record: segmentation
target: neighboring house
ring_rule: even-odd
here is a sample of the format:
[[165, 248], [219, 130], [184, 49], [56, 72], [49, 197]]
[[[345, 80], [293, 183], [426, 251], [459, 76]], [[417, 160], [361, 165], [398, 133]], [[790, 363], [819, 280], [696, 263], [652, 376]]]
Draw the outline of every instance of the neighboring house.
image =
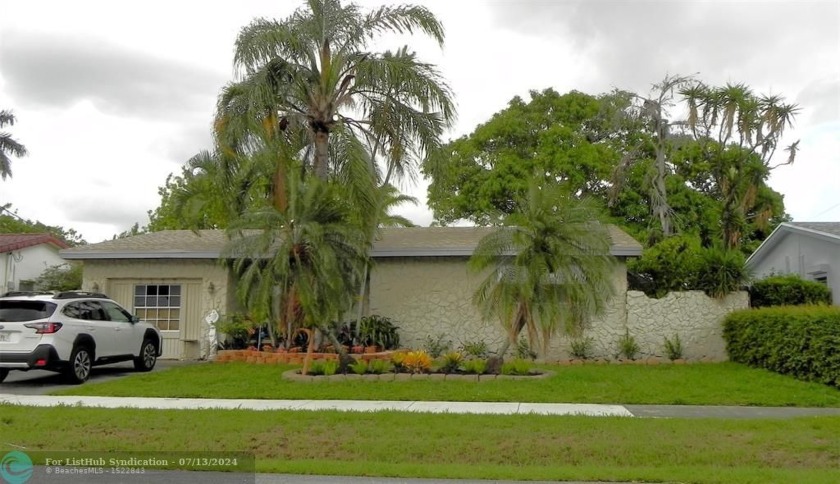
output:
[[[227, 239], [223, 231], [206, 230], [197, 232], [182, 230], [150, 233], [68, 249], [60, 252], [66, 259], [84, 261], [83, 289], [104, 292], [142, 318], [157, 324], [164, 337], [163, 358], [197, 358], [206, 354], [207, 317], [215, 311], [224, 315], [236, 311], [235, 278], [219, 260]], [[370, 312], [392, 318], [400, 328], [403, 345], [419, 347], [427, 335], [449, 334], [457, 345], [457, 335], [473, 340], [484, 339], [492, 345], [505, 337], [498, 322], [483, 322], [472, 303], [472, 294], [480, 278], [468, 272], [466, 262], [481, 238], [494, 229], [465, 227], [416, 227], [412, 228], [386, 228], [372, 250], [375, 265], [371, 272], [369, 302]], [[626, 322], [626, 258], [641, 255], [642, 247], [631, 237], [613, 225], [610, 229], [612, 241], [611, 252], [620, 260], [614, 276], [618, 296], [614, 300], [606, 318], [615, 318], [616, 331], [623, 333]]]
[[49, 234], [0, 234], [0, 274], [2, 274], [2, 292], [21, 290], [33, 290], [35, 280], [49, 267], [66, 264], [65, 260], [59, 255], [59, 250], [69, 248], [66, 243]]
[[832, 290], [833, 304], [840, 304], [840, 266], [840, 222], [787, 222], [779, 225], [747, 260], [747, 266], [753, 273], [756, 278], [762, 278], [774, 274], [797, 274], [804, 278], [825, 284]]

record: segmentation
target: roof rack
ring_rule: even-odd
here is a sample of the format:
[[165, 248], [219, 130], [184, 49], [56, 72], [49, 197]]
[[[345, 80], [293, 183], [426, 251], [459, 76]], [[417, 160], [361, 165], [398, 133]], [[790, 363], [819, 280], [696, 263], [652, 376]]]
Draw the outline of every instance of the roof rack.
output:
[[86, 298], [97, 298], [106, 299], [109, 297], [106, 295], [101, 293], [82, 291], [64, 291], [66, 292], [61, 292], [55, 295], [53, 299], [63, 299]]
[[55, 293], [50, 291], [10, 291], [1, 295], [0, 297], [12, 297], [27, 296], [48, 295], [52, 295]]

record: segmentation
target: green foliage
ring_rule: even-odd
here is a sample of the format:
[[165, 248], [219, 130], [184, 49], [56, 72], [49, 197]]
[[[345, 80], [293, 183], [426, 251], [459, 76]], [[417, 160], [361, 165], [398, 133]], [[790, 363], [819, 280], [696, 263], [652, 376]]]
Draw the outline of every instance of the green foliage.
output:
[[628, 273], [635, 274], [637, 279], [631, 278], [630, 289], [640, 289], [650, 296], [655, 297], [661, 297], [671, 291], [679, 291], [692, 289], [699, 270], [701, 249], [699, 240], [692, 236], [674, 236], [665, 239], [651, 247], [644, 250], [641, 257], [628, 262]]
[[615, 260], [611, 254], [608, 227], [600, 222], [601, 212], [591, 200], [578, 200], [563, 187], [534, 175], [528, 182], [527, 196], [517, 200], [516, 211], [504, 218], [504, 226], [482, 238], [469, 261], [469, 267], [474, 273], [486, 274], [473, 295], [473, 300], [485, 320], [498, 319], [508, 333], [506, 345], [498, 354], [504, 354], [509, 344], [516, 341], [522, 331], [526, 331], [532, 348], [547, 348], [552, 335], [576, 333], [591, 318], [602, 312], [615, 290], [612, 279]]
[[642, 290], [649, 296], [659, 298], [672, 291], [701, 290], [711, 297], [721, 297], [731, 292], [738, 290], [749, 281], [749, 273], [745, 265], [745, 258], [742, 252], [733, 250], [725, 250], [714, 247], [703, 248], [695, 235], [681, 235], [667, 238], [644, 251], [641, 258], [628, 262], [629, 289]]
[[11, 204], [0, 205], [0, 233], [34, 234], [39, 233], [48, 233], [70, 245], [70, 247], [87, 244], [80, 234], [73, 229], [66, 229], [60, 226], [49, 226], [37, 221], [20, 218], [17, 214], [16, 210], [11, 210]]
[[461, 344], [461, 352], [468, 356], [479, 358], [487, 358], [489, 353], [489, 349], [487, 343], [482, 340], [477, 341], [468, 341]]
[[377, 315], [372, 315], [361, 318], [356, 328], [359, 344], [366, 346], [378, 346], [385, 350], [389, 350], [398, 348], [400, 344], [398, 329], [389, 318]]
[[447, 374], [456, 372], [460, 367], [461, 363], [464, 361], [464, 357], [462, 353], [457, 351], [450, 351], [442, 356], [442, 363], [440, 369], [442, 372]]
[[624, 335], [618, 340], [618, 347], [619, 355], [627, 359], [635, 360], [640, 350], [639, 346], [635, 339], [635, 337], [629, 334], [627, 330]]
[[81, 263], [71, 263], [56, 265], [47, 268], [35, 281], [35, 287], [38, 290], [55, 291], [68, 291], [82, 288], [83, 274], [83, 268]]
[[518, 359], [524, 359], [535, 360], [538, 356], [536, 352], [532, 350], [526, 338], [522, 337], [518, 341], [515, 353]]
[[217, 332], [225, 335], [229, 338], [229, 342], [230, 349], [244, 349], [247, 345], [248, 341], [256, 326], [254, 322], [246, 316], [240, 313], [235, 313], [219, 321], [217, 325]]
[[387, 373], [392, 371], [392, 365], [389, 361], [377, 359], [369, 361], [367, 369], [369, 373], [376, 374], [380, 374]]
[[464, 218], [480, 225], [496, 224], [506, 214], [514, 213], [518, 201], [528, 193], [528, 177], [536, 171], [554, 180], [565, 180], [571, 191], [605, 195], [608, 181], [621, 154], [611, 144], [620, 142], [619, 129], [613, 129], [613, 122], [630, 101], [624, 92], [597, 97], [574, 91], [561, 95], [551, 88], [540, 92], [531, 90], [528, 102], [517, 96], [485, 123], [480, 125], [470, 135], [462, 137], [431, 153], [423, 165], [423, 172], [432, 179], [428, 192], [429, 205], [439, 222], [447, 224]]
[[814, 281], [805, 280], [795, 274], [788, 275], [776, 275], [754, 282], [750, 288], [751, 305], [756, 308], [770, 306], [817, 304], [831, 304], [831, 290], [824, 284]]
[[683, 359], [683, 348], [681, 340], [678, 334], [675, 334], [673, 338], [665, 337], [663, 347], [665, 351], [666, 356], [671, 360]]
[[511, 361], [503, 363], [501, 370], [502, 375], [518, 375], [522, 376], [530, 374], [532, 364], [528, 361], [524, 359], [518, 358]]
[[483, 359], [467, 359], [462, 364], [462, 369], [465, 373], [470, 374], [475, 374], [477, 375], [484, 374], [487, 368], [487, 361]]
[[328, 376], [336, 374], [339, 366], [338, 362], [334, 360], [316, 360], [311, 362], [308, 374], [315, 376]]
[[582, 359], [584, 360], [592, 357], [594, 346], [594, 339], [591, 337], [580, 337], [578, 338], [573, 338], [570, 342], [570, 353], [573, 358]]
[[348, 366], [353, 373], [358, 375], [362, 375], [368, 372], [368, 362], [362, 359], [358, 359]]
[[[0, 133], [0, 176], [4, 180], [12, 175], [11, 170], [11, 160], [10, 156], [19, 157], [27, 156], [27, 150], [24, 145], [13, 138], [10, 133], [4, 131]], [[0, 129], [7, 125], [14, 126], [16, 119], [12, 111], [6, 110], [0, 110]]]
[[749, 281], [750, 274], [745, 264], [745, 258], [742, 252], [735, 250], [727, 250], [714, 248], [704, 249], [700, 254], [699, 266], [695, 288], [701, 290], [711, 297], [722, 297], [729, 293], [739, 290]]
[[731, 360], [753, 366], [791, 375], [799, 379], [816, 381], [840, 388], [840, 308], [821, 306], [786, 306], [737, 311], [729, 314], [724, 321], [723, 337]]
[[435, 337], [427, 335], [424, 341], [423, 348], [426, 352], [434, 358], [438, 358], [446, 352], [450, 350], [452, 344], [451, 340], [447, 340], [445, 334], [440, 334]]

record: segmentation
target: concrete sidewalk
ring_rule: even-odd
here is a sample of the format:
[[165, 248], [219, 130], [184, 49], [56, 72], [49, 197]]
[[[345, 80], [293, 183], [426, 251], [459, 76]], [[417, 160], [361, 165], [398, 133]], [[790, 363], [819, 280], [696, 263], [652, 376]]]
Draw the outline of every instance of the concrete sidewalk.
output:
[[730, 406], [625, 405], [546, 403], [488, 402], [321, 400], [274, 400], [119, 397], [24, 395], [0, 394], [0, 404], [53, 407], [61, 405], [106, 408], [177, 409], [235, 409], [264, 411], [271, 410], [297, 410], [384, 411], [399, 411], [429, 413], [573, 415], [600, 417], [611, 416], [661, 418], [724, 418], [739, 419], [762, 418], [789, 418], [807, 416], [840, 415], [840, 408], [754, 407]]

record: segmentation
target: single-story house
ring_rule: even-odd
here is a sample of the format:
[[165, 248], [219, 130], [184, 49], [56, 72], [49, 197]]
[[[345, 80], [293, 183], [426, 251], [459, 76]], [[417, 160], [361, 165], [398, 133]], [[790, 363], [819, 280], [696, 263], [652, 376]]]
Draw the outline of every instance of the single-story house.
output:
[[69, 248], [65, 242], [47, 233], [39, 234], [0, 234], [0, 273], [2, 277], [2, 292], [22, 290], [26, 291], [34, 289], [34, 281], [49, 267], [67, 264], [65, 260], [59, 255], [59, 250]]
[[[206, 355], [208, 323], [204, 320], [215, 311], [223, 316], [236, 310], [235, 279], [229, 270], [218, 261], [228, 238], [223, 231], [211, 230], [197, 231], [179, 230], [155, 232], [62, 250], [61, 254], [65, 259], [83, 261], [83, 289], [104, 292], [142, 318], [156, 323], [164, 336], [163, 357], [193, 359]], [[370, 275], [369, 313], [390, 317], [399, 327], [403, 345], [419, 347], [428, 335], [447, 334], [457, 344], [458, 338], [483, 339], [493, 346], [505, 337], [498, 322], [483, 322], [471, 301], [479, 277], [468, 272], [466, 262], [481, 238], [494, 229], [483, 227], [415, 227], [411, 228], [386, 228], [372, 250], [374, 265]], [[605, 318], [613, 318], [620, 332], [626, 322], [626, 258], [641, 255], [642, 246], [619, 228], [610, 226], [611, 253], [619, 259], [614, 278], [618, 295]]]
[[748, 259], [746, 264], [756, 278], [762, 278], [774, 274], [797, 274], [804, 278], [825, 284], [832, 290], [833, 304], [840, 305], [840, 293], [837, 289], [840, 285], [840, 222], [786, 222], [779, 225], [763, 242]]

